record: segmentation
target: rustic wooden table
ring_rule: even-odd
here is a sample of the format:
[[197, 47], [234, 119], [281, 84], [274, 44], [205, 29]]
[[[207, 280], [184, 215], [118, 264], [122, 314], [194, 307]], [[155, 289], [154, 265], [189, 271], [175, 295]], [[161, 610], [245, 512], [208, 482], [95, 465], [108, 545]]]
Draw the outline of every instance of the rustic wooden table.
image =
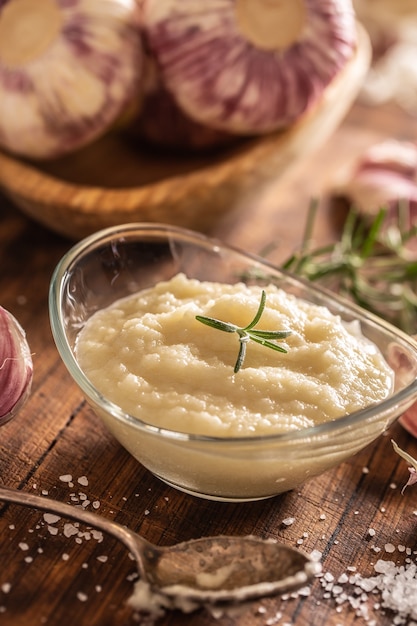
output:
[[[397, 423], [390, 433], [344, 464], [306, 483], [302, 488], [269, 500], [242, 504], [217, 503], [198, 499], [178, 492], [160, 482], [128, 455], [106, 430], [87, 405], [60, 360], [51, 336], [47, 305], [48, 285], [54, 266], [72, 243], [24, 217], [5, 197], [0, 197], [0, 303], [17, 317], [26, 330], [33, 355], [35, 373], [31, 399], [15, 419], [0, 429], [0, 480], [3, 485], [81, 505], [140, 532], [150, 541], [164, 545], [208, 534], [253, 534], [274, 538], [309, 552], [316, 550], [322, 554], [324, 577], [313, 582], [306, 593], [288, 598], [270, 598], [221, 617], [202, 611], [187, 615], [171, 612], [158, 622], [162, 625], [266, 626], [273, 624], [300, 626], [331, 626], [369, 623], [363, 608], [355, 609], [346, 598], [352, 593], [349, 585], [339, 585], [347, 593], [337, 602], [337, 590], [331, 591], [331, 580], [354, 571], [368, 578], [378, 558], [403, 562], [408, 553], [417, 551], [417, 495], [412, 486], [401, 496], [401, 488], [408, 476], [406, 464], [392, 451], [390, 436], [417, 456], [417, 444]], [[0, 622], [3, 626], [130, 625], [147, 622], [132, 613], [125, 602], [131, 593], [135, 568], [124, 547], [108, 538], [101, 539], [84, 528], [50, 518], [37, 511], [0, 503]], [[339, 168], [373, 142], [383, 138], [417, 139], [417, 122], [391, 105], [377, 110], [355, 106], [341, 127], [322, 149], [239, 209], [234, 215], [213, 226], [213, 235], [255, 253], [273, 240], [278, 244], [277, 260], [284, 258], [300, 241], [309, 200], [314, 194], [324, 197]], [[316, 228], [316, 241], [328, 241], [338, 236], [338, 219], [323, 201]], [[382, 626], [394, 623], [394, 614], [376, 607], [368, 600], [369, 619]]]

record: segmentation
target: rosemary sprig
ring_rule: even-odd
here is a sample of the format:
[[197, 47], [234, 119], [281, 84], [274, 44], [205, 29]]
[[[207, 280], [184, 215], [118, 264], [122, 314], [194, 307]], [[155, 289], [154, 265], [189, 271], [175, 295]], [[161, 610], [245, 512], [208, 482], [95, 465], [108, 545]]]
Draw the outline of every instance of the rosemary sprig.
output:
[[197, 315], [196, 320], [215, 329], [225, 332], [232, 333], [237, 333], [239, 338], [239, 350], [237, 359], [234, 368], [234, 373], [237, 373], [243, 365], [246, 354], [247, 345], [250, 340], [269, 348], [282, 353], [287, 353], [286, 349], [275, 342], [278, 340], [284, 339], [291, 334], [291, 330], [278, 331], [262, 330], [254, 328], [260, 320], [265, 308], [266, 302], [266, 292], [262, 290], [260, 303], [257, 311], [251, 322], [246, 327], [240, 327], [234, 324], [205, 316]]
[[417, 225], [404, 229], [403, 213], [408, 207], [400, 207], [397, 222], [385, 229], [386, 210], [382, 208], [369, 227], [353, 207], [349, 212], [340, 239], [337, 243], [317, 248], [312, 247], [312, 233], [316, 205], [312, 204], [307, 218], [308, 228], [306, 228], [300, 250], [286, 260], [280, 267], [311, 281], [317, 281], [329, 288], [349, 297], [361, 306], [377, 314], [411, 334], [416, 333], [417, 323], [417, 257], [413, 258], [407, 246], [411, 239], [417, 236]]

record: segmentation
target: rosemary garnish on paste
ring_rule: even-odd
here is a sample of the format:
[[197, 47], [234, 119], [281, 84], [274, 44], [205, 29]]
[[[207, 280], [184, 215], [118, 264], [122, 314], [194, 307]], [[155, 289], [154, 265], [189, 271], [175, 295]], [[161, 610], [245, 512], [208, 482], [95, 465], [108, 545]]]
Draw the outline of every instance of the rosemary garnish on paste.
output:
[[239, 353], [234, 368], [236, 374], [241, 368], [245, 358], [247, 346], [250, 340], [269, 348], [282, 353], [287, 353], [286, 349], [275, 342], [278, 340], [284, 339], [291, 334], [290, 330], [275, 331], [256, 329], [255, 327], [260, 320], [265, 308], [266, 302], [266, 293], [262, 289], [261, 300], [257, 311], [251, 322], [246, 327], [240, 327], [234, 324], [205, 316], [197, 315], [196, 319], [200, 322], [215, 329], [225, 332], [232, 333], [237, 333], [239, 338]]

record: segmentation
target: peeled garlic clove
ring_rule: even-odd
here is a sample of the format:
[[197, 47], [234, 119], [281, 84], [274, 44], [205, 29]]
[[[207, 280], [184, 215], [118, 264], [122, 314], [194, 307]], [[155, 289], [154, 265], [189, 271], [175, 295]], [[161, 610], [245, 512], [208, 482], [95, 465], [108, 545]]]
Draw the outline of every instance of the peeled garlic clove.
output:
[[33, 373], [33, 365], [31, 355], [24, 330], [11, 313], [0, 306], [0, 426], [11, 419], [20, 409], [26, 401], [30, 395]]
[[142, 45], [139, 33], [138, 5], [135, 0], [7, 0], [0, 3], [0, 146], [16, 154], [31, 158], [45, 158], [58, 156], [83, 146], [107, 130], [137, 95], [142, 67]]
[[143, 24], [145, 39], [162, 73], [164, 83], [181, 109], [198, 122], [231, 132], [245, 134], [262, 133], [285, 127], [301, 116], [320, 99], [325, 88], [353, 56], [356, 45], [356, 28], [351, 0], [219, 0], [209, 3], [198, 0], [143, 0]]

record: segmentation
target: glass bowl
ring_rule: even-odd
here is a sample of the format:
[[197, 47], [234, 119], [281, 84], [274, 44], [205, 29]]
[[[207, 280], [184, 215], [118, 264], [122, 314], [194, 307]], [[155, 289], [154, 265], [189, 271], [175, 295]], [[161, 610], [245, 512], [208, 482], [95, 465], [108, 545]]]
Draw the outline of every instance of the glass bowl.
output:
[[[61, 358], [93, 409], [116, 438], [138, 461], [156, 476], [173, 487], [193, 495], [209, 499], [228, 501], [249, 501], [271, 497], [296, 487], [308, 479], [325, 471], [349, 458], [374, 440], [417, 399], [417, 344], [396, 328], [340, 298], [336, 295], [279, 270], [262, 259], [230, 247], [200, 234], [177, 227], [148, 223], [124, 225], [103, 230], [79, 242], [64, 256], [55, 269], [50, 285], [49, 306], [52, 331]], [[395, 374], [394, 388], [388, 397], [379, 403], [323, 424], [282, 434], [230, 438], [203, 436], [155, 427], [146, 414], [139, 419], [127, 413], [99, 392], [90, 382], [77, 361], [75, 347], [79, 332], [94, 313], [119, 299], [168, 279], [181, 272], [190, 278], [208, 281], [265, 285], [272, 283], [309, 302], [324, 306], [347, 322], [359, 319], [363, 335], [376, 344], [387, 360], [394, 364]]]

